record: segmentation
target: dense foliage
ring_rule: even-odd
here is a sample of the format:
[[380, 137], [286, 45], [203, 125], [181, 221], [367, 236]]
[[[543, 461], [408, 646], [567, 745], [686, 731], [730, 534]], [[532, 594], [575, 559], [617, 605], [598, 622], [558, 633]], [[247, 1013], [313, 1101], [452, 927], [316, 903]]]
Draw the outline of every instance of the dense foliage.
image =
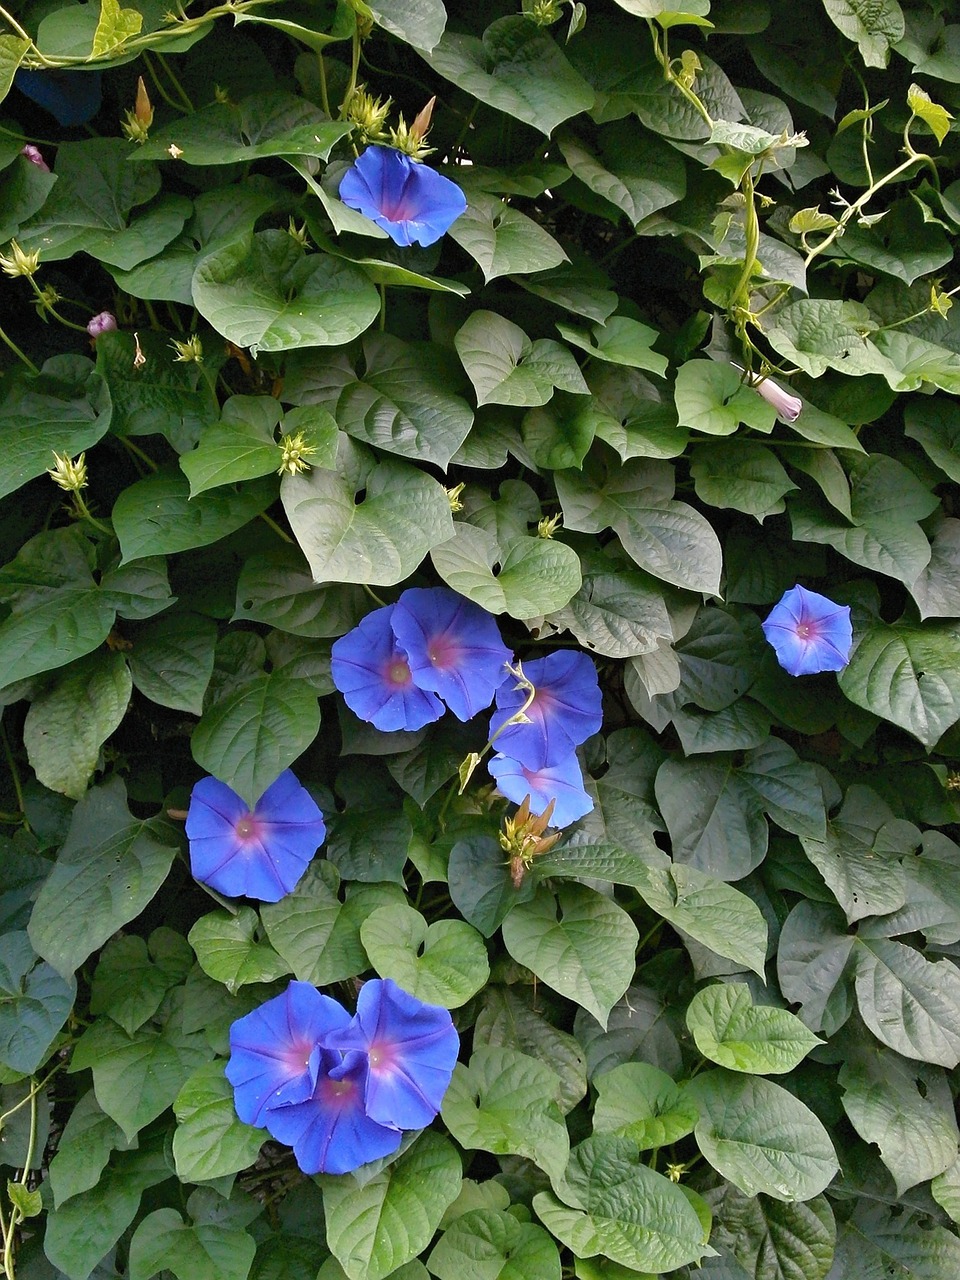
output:
[[960, 226], [960, 28], [937, 0], [586, 0], [451, 2], [436, 0], [17, 0], [0, 14], [0, 554], [0, 1130], [2, 1265], [6, 1280], [173, 1275], [180, 1280], [618, 1280], [666, 1273], [709, 1280], [943, 1280], [960, 1275], [960, 1163], [954, 1103], [960, 1054], [960, 511], [960, 326], [953, 244]]

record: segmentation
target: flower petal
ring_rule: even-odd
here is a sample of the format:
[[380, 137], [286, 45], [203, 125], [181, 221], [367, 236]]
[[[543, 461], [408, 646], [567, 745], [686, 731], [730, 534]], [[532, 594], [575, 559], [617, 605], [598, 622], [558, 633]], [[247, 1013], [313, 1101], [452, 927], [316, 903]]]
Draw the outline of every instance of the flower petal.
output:
[[412, 588], [403, 592], [392, 613], [391, 625], [398, 644], [405, 654], [415, 683], [419, 688], [437, 693], [460, 721], [467, 721], [490, 704], [505, 675], [504, 665], [512, 660], [512, 655], [503, 643], [494, 617], [480, 607], [447, 588]]
[[383, 731], [415, 730], [440, 718], [444, 711], [443, 703], [432, 693], [419, 688], [415, 684], [405, 655], [397, 645], [391, 626], [392, 606], [386, 606], [369, 613], [358, 626], [335, 642], [331, 652], [331, 673], [334, 684], [343, 695], [348, 707], [359, 717]]
[[840, 606], [826, 597], [797, 585], [785, 593], [762, 624], [765, 637], [774, 649], [779, 663], [788, 673], [795, 676], [842, 670], [848, 664], [852, 641], [852, 628], [849, 606]]
[[594, 802], [584, 789], [581, 770], [575, 752], [558, 764], [538, 770], [531, 770], [499, 753], [488, 762], [488, 771], [496, 780], [497, 788], [505, 798], [519, 805], [529, 795], [530, 812], [535, 815], [542, 814], [552, 800], [556, 803], [549, 823], [552, 827], [563, 828], [578, 820], [594, 809]]
[[350, 1024], [350, 1017], [338, 1002], [320, 993], [310, 984], [292, 980], [284, 993], [268, 1001], [233, 1023], [230, 1029], [230, 1057], [225, 1069], [226, 1077], [233, 1086], [235, 1108], [240, 1119], [255, 1126], [265, 1127], [267, 1108], [278, 1101], [291, 1102], [311, 1097], [316, 1081], [320, 1056], [315, 1052], [322, 1038]]
[[327, 1043], [342, 1050], [360, 1050], [366, 1057], [364, 1096], [366, 1115], [379, 1123], [405, 1129], [420, 1128], [434, 1120], [450, 1081], [459, 1051], [459, 1038], [448, 1010], [423, 1003], [390, 980], [372, 979], [363, 985], [358, 1000], [356, 1017], [349, 1027], [329, 1037]]
[[503, 726], [524, 704], [527, 694], [511, 677], [498, 689], [496, 697], [497, 708], [491, 720], [490, 737], [496, 736], [496, 749], [534, 771], [559, 764], [570, 756], [574, 749], [600, 728], [602, 721], [602, 701], [595, 664], [586, 654], [570, 650], [562, 650], [525, 664], [524, 673], [537, 690], [534, 700], [526, 713], [531, 723]]
[[366, 149], [341, 179], [339, 194], [342, 201], [376, 223], [398, 244], [408, 246], [416, 242], [426, 247], [440, 239], [466, 208], [466, 199], [457, 185], [429, 167], [391, 147], [371, 146]]

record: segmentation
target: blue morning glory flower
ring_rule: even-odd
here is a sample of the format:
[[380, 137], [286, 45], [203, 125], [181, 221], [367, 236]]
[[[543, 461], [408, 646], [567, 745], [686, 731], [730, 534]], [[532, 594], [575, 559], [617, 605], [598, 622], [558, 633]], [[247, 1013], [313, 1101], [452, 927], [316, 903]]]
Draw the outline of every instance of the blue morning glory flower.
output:
[[570, 650], [561, 650], [523, 665], [524, 674], [537, 691], [526, 715], [531, 723], [502, 726], [525, 705], [527, 694], [511, 676], [501, 685], [496, 694], [497, 709], [491, 719], [490, 734], [498, 751], [534, 771], [559, 765], [573, 753], [575, 748], [600, 729], [602, 721], [602, 701], [595, 664], [586, 654]]
[[553, 800], [555, 804], [550, 820], [550, 827], [565, 828], [592, 811], [594, 802], [584, 789], [582, 774], [575, 752], [557, 765], [534, 771], [499, 753], [488, 762], [488, 770], [496, 781], [498, 790], [507, 799], [519, 805], [528, 796], [530, 813], [539, 816]]
[[320, 1043], [326, 1035], [350, 1024], [350, 1017], [340, 1004], [306, 982], [292, 981], [284, 993], [268, 1001], [233, 1023], [229, 1032], [230, 1055], [224, 1074], [234, 1088], [235, 1109], [241, 1121], [259, 1127], [265, 1127], [268, 1107], [304, 1101], [312, 1096], [320, 1073], [321, 1057]]
[[461, 721], [467, 721], [490, 704], [505, 675], [504, 665], [512, 660], [512, 655], [503, 644], [495, 618], [483, 609], [447, 588], [412, 588], [403, 592], [391, 615], [392, 630], [408, 661], [414, 682], [419, 688], [435, 692]]
[[357, 1050], [363, 1058], [364, 1106], [366, 1114], [377, 1123], [408, 1129], [424, 1127], [436, 1117], [450, 1081], [459, 1051], [459, 1037], [447, 1009], [421, 1002], [390, 979], [365, 981], [359, 995], [356, 1016], [348, 1028], [336, 1032], [326, 1041], [350, 1055]]
[[764, 635], [775, 651], [778, 662], [788, 673], [795, 676], [841, 670], [848, 664], [852, 642], [852, 629], [849, 606], [841, 606], [824, 596], [796, 585], [785, 593], [762, 624]]
[[195, 879], [230, 897], [245, 896], [274, 903], [293, 890], [326, 835], [322, 812], [291, 771], [286, 769], [261, 797], [253, 810], [228, 785], [211, 776], [202, 779], [193, 787], [185, 827], [189, 841], [191, 869]]
[[30, 100], [40, 106], [64, 126], [73, 127], [85, 124], [96, 115], [100, 108], [102, 99], [100, 72], [83, 72], [53, 69], [35, 71], [21, 68], [15, 73], [14, 86]]
[[466, 209], [466, 198], [457, 185], [428, 166], [393, 148], [370, 145], [344, 174], [338, 192], [344, 203], [362, 213], [382, 228], [396, 244], [408, 247], [415, 242], [428, 247], [441, 238], [453, 223]]
[[399, 1128], [378, 1123], [367, 1115], [364, 1102], [364, 1089], [367, 1066], [365, 1055], [356, 1052], [345, 1055], [321, 1046], [316, 1084], [310, 1097], [301, 1102], [278, 1106], [265, 1112], [266, 1127], [274, 1138], [293, 1147], [297, 1164], [304, 1173], [347, 1173], [370, 1161], [393, 1153], [399, 1146], [403, 1135]]
[[382, 731], [415, 730], [440, 718], [445, 710], [443, 704], [435, 694], [417, 687], [406, 656], [397, 643], [390, 623], [394, 606], [385, 606], [370, 613], [353, 629], [333, 644], [331, 654], [331, 674], [335, 686], [343, 695], [348, 706], [361, 719], [369, 722]]

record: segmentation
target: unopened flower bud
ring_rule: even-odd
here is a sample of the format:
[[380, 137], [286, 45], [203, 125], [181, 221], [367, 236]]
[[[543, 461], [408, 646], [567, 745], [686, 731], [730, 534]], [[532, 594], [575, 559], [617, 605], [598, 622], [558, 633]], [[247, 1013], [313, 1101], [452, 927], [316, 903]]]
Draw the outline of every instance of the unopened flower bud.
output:
[[309, 247], [310, 242], [306, 224], [302, 224], [298, 227], [292, 215], [288, 222], [287, 233], [294, 242], [302, 248], [305, 249]]
[[59, 487], [65, 491], [77, 493], [87, 486], [87, 472], [85, 462], [85, 453], [80, 453], [76, 461], [72, 461], [68, 455], [53, 452], [55, 463], [54, 467], [47, 469], [47, 473]]
[[117, 322], [115, 316], [108, 311], [104, 311], [90, 318], [86, 326], [86, 329], [91, 338], [95, 339], [103, 333], [117, 330]]
[[459, 512], [463, 509], [463, 504], [460, 499], [466, 484], [462, 482], [453, 487], [445, 489], [449, 504], [451, 513], [455, 514]]
[[170, 346], [176, 353], [174, 357], [175, 362], [194, 363], [202, 363], [203, 357], [202, 343], [198, 335], [194, 334], [185, 341], [172, 340]]
[[310, 443], [302, 430], [295, 433], [282, 435], [279, 444], [281, 451], [281, 462], [278, 468], [278, 475], [288, 474], [292, 476], [309, 470], [311, 464], [306, 460], [317, 452], [317, 446]]
[[[803, 407], [803, 401], [768, 378], [746, 373], [745, 375], [746, 383], [766, 401], [774, 407], [779, 418], [787, 424], [793, 424], [798, 419]], [[742, 374], [744, 371], [739, 365], [733, 365]]]
[[14, 278], [21, 276], [32, 277], [38, 269], [40, 260], [40, 251], [36, 250], [28, 252], [22, 250], [16, 240], [10, 240], [10, 255], [0, 255], [0, 270], [9, 277]]
[[361, 140], [367, 143], [379, 141], [385, 138], [384, 128], [392, 103], [390, 98], [383, 100], [370, 94], [364, 86], [358, 86], [350, 98], [347, 108], [347, 118], [357, 126], [361, 134]]
[[46, 163], [39, 149], [34, 144], [25, 144], [21, 150], [21, 154], [31, 163], [43, 171], [49, 173], [50, 169]]
[[421, 160], [435, 150], [425, 145], [426, 136], [430, 128], [436, 99], [434, 96], [417, 115], [411, 125], [407, 126], [401, 114], [398, 127], [390, 130], [390, 144], [415, 160]]

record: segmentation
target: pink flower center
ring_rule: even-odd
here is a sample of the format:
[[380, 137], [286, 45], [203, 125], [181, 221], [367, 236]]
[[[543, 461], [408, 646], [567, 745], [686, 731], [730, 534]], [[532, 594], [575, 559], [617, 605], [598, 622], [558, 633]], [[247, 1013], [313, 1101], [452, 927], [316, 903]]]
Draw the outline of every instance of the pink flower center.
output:
[[395, 1054], [395, 1046], [375, 1041], [368, 1050], [368, 1061], [372, 1070], [382, 1072], [389, 1071], [394, 1066]]
[[408, 663], [402, 659], [395, 659], [388, 664], [386, 671], [386, 678], [389, 683], [401, 687], [409, 685], [412, 681], [412, 677]]
[[449, 636], [441, 635], [430, 642], [427, 652], [432, 666], [444, 669], [454, 668], [462, 661], [462, 650], [460, 645]]
[[286, 1048], [280, 1058], [290, 1070], [291, 1076], [298, 1075], [307, 1069], [310, 1056], [314, 1046], [308, 1042], [299, 1042]]
[[252, 813], [248, 813], [236, 822], [234, 830], [238, 838], [245, 842], [250, 842], [259, 838], [260, 834], [260, 824]]
[[815, 639], [818, 634], [818, 629], [815, 623], [804, 621], [800, 621], [796, 627], [796, 634], [800, 639], [805, 640]]
[[348, 1109], [353, 1103], [357, 1089], [356, 1081], [349, 1079], [334, 1080], [328, 1077], [321, 1082], [319, 1093], [322, 1100], [326, 1105], [335, 1108]]

